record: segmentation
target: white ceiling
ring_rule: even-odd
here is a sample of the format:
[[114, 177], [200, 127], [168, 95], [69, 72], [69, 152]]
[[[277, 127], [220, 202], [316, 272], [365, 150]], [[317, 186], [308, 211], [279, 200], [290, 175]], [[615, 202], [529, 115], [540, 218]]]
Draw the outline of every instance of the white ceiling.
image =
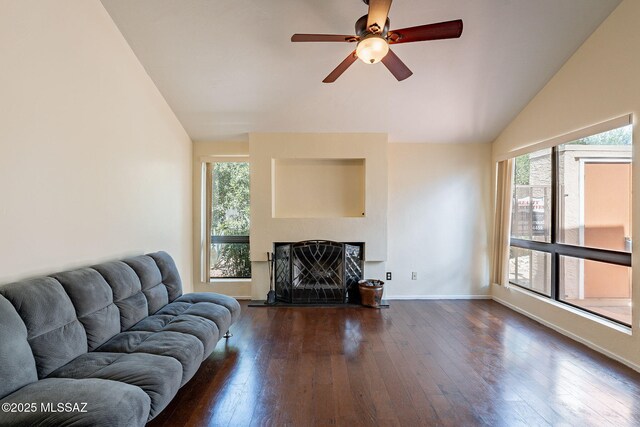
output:
[[415, 75], [398, 83], [382, 64], [367, 65], [358, 61], [334, 84], [322, 84], [323, 78], [355, 48], [351, 43], [290, 43], [290, 37], [295, 32], [352, 34], [355, 21], [367, 11], [362, 0], [102, 0], [103, 4], [194, 141], [243, 140], [248, 132], [386, 132], [391, 142], [463, 143], [492, 141], [621, 1], [610, 0], [395, 0], [390, 13], [392, 29], [463, 18], [465, 31], [460, 39], [404, 44], [392, 48], [411, 69]]

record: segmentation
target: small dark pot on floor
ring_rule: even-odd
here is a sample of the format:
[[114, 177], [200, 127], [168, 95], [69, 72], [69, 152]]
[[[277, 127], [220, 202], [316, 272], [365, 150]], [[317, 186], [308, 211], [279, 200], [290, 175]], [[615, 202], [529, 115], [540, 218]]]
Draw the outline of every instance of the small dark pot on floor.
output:
[[380, 280], [376, 279], [365, 279], [358, 282], [361, 300], [362, 305], [375, 308], [379, 308], [381, 303], [383, 292], [383, 288], [384, 282]]

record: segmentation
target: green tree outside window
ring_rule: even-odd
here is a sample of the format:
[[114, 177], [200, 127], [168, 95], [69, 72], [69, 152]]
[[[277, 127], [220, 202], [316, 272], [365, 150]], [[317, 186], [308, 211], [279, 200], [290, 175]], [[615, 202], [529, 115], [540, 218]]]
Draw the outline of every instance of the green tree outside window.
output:
[[249, 252], [250, 207], [249, 188], [249, 164], [245, 162], [218, 162], [213, 165], [211, 240], [211, 278], [251, 278], [251, 268]]

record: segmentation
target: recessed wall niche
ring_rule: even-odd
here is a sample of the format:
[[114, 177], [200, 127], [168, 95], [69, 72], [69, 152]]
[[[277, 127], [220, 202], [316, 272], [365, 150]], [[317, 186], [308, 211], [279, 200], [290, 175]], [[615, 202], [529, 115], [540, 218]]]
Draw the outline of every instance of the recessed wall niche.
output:
[[277, 218], [328, 218], [361, 217], [365, 216], [365, 159], [293, 158], [272, 159], [272, 217]]

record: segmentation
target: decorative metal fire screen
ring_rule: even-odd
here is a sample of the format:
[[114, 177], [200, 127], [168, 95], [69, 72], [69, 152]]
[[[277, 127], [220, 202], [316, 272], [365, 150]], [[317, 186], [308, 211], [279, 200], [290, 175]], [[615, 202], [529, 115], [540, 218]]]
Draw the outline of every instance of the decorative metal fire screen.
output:
[[281, 302], [296, 303], [359, 303], [358, 281], [362, 279], [363, 273], [364, 243], [342, 243], [327, 241], [312, 240], [295, 243], [274, 243], [275, 292], [277, 300]]

